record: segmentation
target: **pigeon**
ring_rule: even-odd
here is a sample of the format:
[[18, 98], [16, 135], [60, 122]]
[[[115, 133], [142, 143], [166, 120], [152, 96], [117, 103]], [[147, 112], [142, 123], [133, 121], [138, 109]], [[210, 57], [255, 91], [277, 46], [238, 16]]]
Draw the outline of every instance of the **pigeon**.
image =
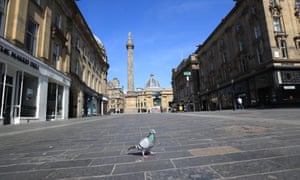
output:
[[148, 156], [145, 155], [145, 153], [155, 154], [155, 153], [150, 151], [153, 147], [155, 143], [155, 137], [156, 131], [153, 129], [151, 129], [147, 137], [145, 137], [139, 141], [138, 145], [131, 146], [128, 148], [128, 152], [129, 151], [133, 149], [137, 149], [136, 150], [142, 151], [142, 154], [144, 158]]

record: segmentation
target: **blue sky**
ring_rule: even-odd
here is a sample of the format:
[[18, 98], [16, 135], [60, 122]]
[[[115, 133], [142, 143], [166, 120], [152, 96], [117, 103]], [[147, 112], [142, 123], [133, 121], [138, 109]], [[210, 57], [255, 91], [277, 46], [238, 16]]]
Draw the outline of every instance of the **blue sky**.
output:
[[128, 32], [131, 32], [134, 44], [134, 84], [135, 88], [143, 88], [150, 75], [154, 74], [155, 78], [160, 82], [161, 87], [167, 88], [171, 88], [171, 82], [172, 68], [176, 68], [184, 58], [186, 58], [196, 50], [196, 46], [204, 42], [222, 20], [230, 11], [234, 6], [235, 2], [232, 0], [79, 0], [77, 4], [90, 28], [92, 32], [100, 38], [105, 47], [110, 67], [108, 73], [108, 81], [115, 77], [119, 79], [121, 85], [127, 91], [127, 54], [126, 45]]

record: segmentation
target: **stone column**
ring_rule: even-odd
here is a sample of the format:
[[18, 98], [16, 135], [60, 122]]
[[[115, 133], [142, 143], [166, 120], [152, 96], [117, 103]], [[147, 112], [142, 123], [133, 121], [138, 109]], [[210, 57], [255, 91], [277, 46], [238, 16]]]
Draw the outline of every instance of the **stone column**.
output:
[[133, 52], [134, 46], [131, 35], [131, 32], [129, 32], [128, 35], [128, 40], [126, 45], [128, 57], [127, 63], [128, 73], [127, 71], [128, 79], [128, 90], [126, 91], [130, 92], [133, 92], [134, 90], [134, 74], [133, 57]]

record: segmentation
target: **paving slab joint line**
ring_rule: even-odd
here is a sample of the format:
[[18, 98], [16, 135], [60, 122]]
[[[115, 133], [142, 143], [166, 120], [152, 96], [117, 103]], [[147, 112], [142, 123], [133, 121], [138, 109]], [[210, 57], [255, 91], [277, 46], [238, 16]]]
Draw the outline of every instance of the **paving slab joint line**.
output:
[[207, 166], [211, 171], [215, 173], [222, 179], [223, 179], [225, 178], [214, 169], [210, 166]]
[[[206, 167], [218, 165], [228, 165], [237, 163], [241, 163], [254, 161], [261, 160], [270, 160], [278, 158], [289, 157], [295, 156], [294, 154], [292, 155], [285, 155], [272, 157], [262, 158], [253, 159], [238, 161], [233, 161], [221, 162], [209, 164], [200, 165], [192, 166], [188, 166], [191, 167]], [[185, 159], [194, 158], [198, 158], [196, 157], [186, 157], [182, 158], [173, 158], [169, 160], [178, 160]], [[297, 153], [296, 155], [298, 155]]]
[[296, 168], [292, 169], [287, 169], [275, 171], [264, 172], [260, 173], [246, 174], [247, 175], [234, 176], [222, 178], [222, 179], [226, 180], [227, 179], [244, 178], [253, 176], [258, 175], [269, 175], [277, 173], [281, 173], [286, 172], [297, 170], [297, 171], [299, 170], [300, 172], [300, 168]]
[[116, 164], [114, 164], [112, 169], [110, 175], [113, 175], [114, 172], [116, 167]]
[[174, 167], [176, 170], [177, 168], [175, 164], [172, 159], [169, 159], [171, 163]]

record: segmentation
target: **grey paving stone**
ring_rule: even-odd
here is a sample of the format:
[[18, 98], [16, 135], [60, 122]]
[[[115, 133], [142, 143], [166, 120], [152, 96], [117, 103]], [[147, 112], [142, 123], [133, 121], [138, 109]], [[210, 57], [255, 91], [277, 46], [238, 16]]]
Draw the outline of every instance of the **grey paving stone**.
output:
[[258, 150], [256, 151], [239, 152], [238, 153], [226, 154], [225, 156], [230, 158], [235, 161], [239, 161], [246, 160], [255, 159], [266, 158], [280, 156], [283, 154], [278, 153], [268, 150]]
[[186, 151], [180, 151], [176, 152], [158, 152], [149, 158], [154, 159], [168, 159], [177, 158], [186, 157], [190, 157], [192, 156], [190, 152]]
[[283, 166], [276, 163], [272, 162], [268, 160], [254, 160], [252, 161], [239, 162], [233, 163], [220, 165], [216, 165], [210, 166], [217, 172], [221, 175], [225, 177], [229, 177], [238, 176], [249, 174], [263, 173], [267, 173], [269, 172], [283, 170], [284, 168]]
[[284, 147], [280, 148], [270, 149], [270, 151], [277, 153], [279, 153], [283, 155], [293, 155], [300, 154], [300, 146], [292, 146], [290, 147]]
[[300, 169], [295, 169], [297, 170], [292, 170], [276, 172], [266, 173], [268, 174], [263, 174], [249, 175], [240, 177], [228, 178], [223, 179], [226, 180], [299, 180], [300, 174]]
[[223, 155], [213, 155], [215, 156], [210, 156], [192, 157], [186, 158], [174, 159], [172, 160], [176, 167], [176, 168], [191, 167], [195, 166], [208, 165], [216, 163], [222, 163], [232, 161], [231, 159]]
[[269, 160], [275, 163], [279, 164], [285, 168], [286, 169], [295, 169], [300, 168], [300, 155], [296, 155], [294, 156], [282, 157], [271, 159]]
[[110, 156], [116, 156], [120, 155], [121, 151], [108, 151], [104, 152], [100, 152], [84, 153], [79, 155], [76, 159], [82, 159], [91, 158], [95, 158]]
[[146, 171], [152, 171], [157, 170], [168, 169], [175, 168], [169, 160], [148, 161], [147, 160], [139, 162], [135, 163], [125, 164], [116, 165], [115, 167], [115, 171], [114, 169], [113, 174], [117, 174], [128, 173]]
[[16, 164], [14, 165], [2, 166], [0, 167], [0, 171], [1, 173], [8, 172], [15, 172], [28, 171], [37, 170], [39, 169], [41, 164]]
[[[68, 121], [44, 122], [23, 125], [4, 127], [0, 126], [0, 179], [43, 179], [47, 177], [51, 179], [115, 179], [145, 179], [146, 173], [150, 173], [147, 180], [161, 177], [184, 178], [187, 174], [196, 179], [201, 177], [205, 179], [218, 178], [224, 174], [227, 179], [252, 177], [252, 179], [289, 179], [289, 174], [292, 179], [299, 174], [300, 141], [297, 141], [300, 133], [300, 113], [299, 109], [292, 110], [278, 109], [257, 111], [257, 110], [206, 112], [163, 114], [141, 114], [95, 117]], [[128, 154], [128, 146], [137, 143], [140, 138], [145, 136], [151, 128], [155, 128], [157, 132], [157, 143], [153, 150], [158, 153], [144, 160], [139, 154]], [[198, 152], [205, 147], [209, 152], [211, 147], [219, 147], [228, 146], [237, 148], [243, 152], [228, 152], [220, 154], [205, 155]], [[264, 127], [269, 129], [263, 132], [228, 132], [219, 130], [225, 127]], [[288, 121], [282, 120], [283, 117], [288, 117]], [[194, 153], [193, 157], [190, 152]], [[210, 167], [214, 167], [217, 171]]]
[[140, 157], [138, 156], [129, 155], [125, 156], [127, 155], [123, 156], [109, 157], [97, 158], [99, 159], [94, 159], [91, 164], [92, 166], [95, 165], [113, 164], [125, 163], [140, 161]]
[[32, 171], [20, 172], [4, 173], [5, 174], [0, 173], [0, 179], [3, 180], [36, 180], [43, 179], [48, 176], [51, 172], [50, 170], [43, 170], [41, 171]]
[[91, 160], [90, 159], [87, 159], [83, 160], [77, 160], [65, 161], [49, 162], [44, 163], [39, 166], [38, 169], [53, 169], [64, 168], [73, 167], [88, 166], [91, 162]]
[[252, 144], [240, 145], [234, 146], [242, 150], [248, 151], [251, 150], [265, 149], [272, 148], [282, 147], [282, 145], [274, 143], [266, 142], [259, 142], [261, 143]]
[[84, 178], [84, 180], [144, 180], [145, 178], [145, 177], [144, 173], [133, 173], [131, 174], [114, 175], [111, 175], [103, 177], [98, 177]]
[[45, 179], [53, 179], [66, 178], [70, 178], [94, 176], [98, 176], [109, 175], [111, 172], [113, 168], [113, 165], [105, 165], [107, 166], [102, 166], [86, 167], [74, 168], [62, 169], [58, 169], [51, 172]]
[[206, 167], [197, 167], [197, 168], [177, 169], [168, 170], [162, 171], [146, 172], [146, 179], [153, 180], [177, 180], [175, 179], [186, 180], [194, 179], [201, 180], [207, 180], [220, 178], [220, 177], [217, 173], [213, 172], [210, 168]]

